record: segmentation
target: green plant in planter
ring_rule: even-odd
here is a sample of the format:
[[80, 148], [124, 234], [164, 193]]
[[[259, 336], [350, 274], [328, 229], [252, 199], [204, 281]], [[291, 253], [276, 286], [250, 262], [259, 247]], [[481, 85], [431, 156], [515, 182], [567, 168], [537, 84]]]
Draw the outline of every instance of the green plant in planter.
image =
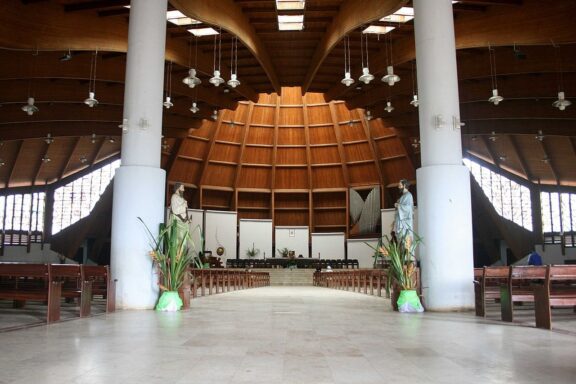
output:
[[254, 243], [253, 244], [252, 248], [248, 248], [246, 251], [246, 256], [251, 259], [257, 256], [260, 252], [260, 250], [255, 248]]
[[287, 247], [283, 247], [285, 248], [281, 248], [277, 249], [278, 254], [282, 257], [284, 258], [288, 257], [290, 251], [289, 250]]
[[416, 276], [416, 264], [415, 251], [417, 247], [423, 240], [413, 231], [407, 232], [396, 238], [391, 238], [387, 235], [383, 237], [376, 248], [367, 243], [372, 248], [379, 254], [375, 256], [382, 258], [388, 263], [386, 290], [388, 297], [390, 294], [390, 289], [393, 284], [402, 290], [398, 299], [398, 307], [401, 312], [422, 312], [423, 310], [420, 301], [416, 292], [417, 285]]
[[[152, 249], [149, 254], [158, 269], [159, 275], [159, 286], [162, 294], [156, 307], [157, 310], [168, 311], [179, 310], [182, 306], [182, 302], [178, 295], [178, 291], [183, 284], [188, 267], [192, 264], [197, 268], [203, 268], [200, 257], [193, 255], [193, 251], [196, 247], [191, 238], [188, 226], [182, 225], [178, 221], [174, 220], [167, 224], [160, 224], [158, 235], [154, 236], [142, 219], [137, 217], [143, 224], [151, 240], [150, 245]], [[194, 230], [200, 230], [199, 225]], [[201, 242], [203, 242], [203, 237], [201, 234]]]

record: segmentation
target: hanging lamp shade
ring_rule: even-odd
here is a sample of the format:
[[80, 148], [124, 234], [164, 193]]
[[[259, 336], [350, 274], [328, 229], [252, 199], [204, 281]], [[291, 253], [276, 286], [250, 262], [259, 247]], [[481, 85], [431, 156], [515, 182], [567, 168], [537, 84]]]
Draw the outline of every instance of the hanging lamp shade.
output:
[[164, 103], [163, 102], [163, 106], [167, 109], [170, 109], [173, 105], [172, 101], [171, 103], [171, 98], [170, 96], [166, 96], [166, 99]]
[[390, 86], [394, 86], [395, 83], [400, 81], [401, 79], [398, 75], [394, 74], [394, 70], [393, 66], [389, 65], [391, 66], [387, 66], [387, 75], [383, 76], [381, 80], [386, 83]]
[[366, 110], [365, 113], [365, 119], [368, 121], [372, 120], [373, 117], [370, 110]]
[[191, 112], [195, 114], [196, 113], [200, 110], [199, 109], [196, 102], [193, 102], [191, 107], [190, 110]]
[[502, 101], [504, 100], [504, 98], [498, 94], [498, 89], [493, 89], [492, 92], [492, 97], [489, 98], [488, 101], [496, 106]]
[[31, 116], [35, 113], [39, 111], [39, 110], [34, 104], [35, 100], [33, 97], [29, 97], [26, 105], [22, 106], [21, 110], [27, 113], [27, 115]]
[[216, 110], [214, 110], [211, 116], [211, 117], [213, 120], [217, 120], [218, 116], [218, 111]]
[[389, 100], [386, 104], [385, 111], [388, 111], [386, 112], [390, 113], [395, 109], [392, 105], [390, 101]]
[[231, 78], [227, 83], [231, 88], [235, 88], [241, 84], [241, 83], [237, 78], [237, 74], [233, 73], [232, 75], [231, 73]]
[[369, 72], [369, 68], [368, 67], [364, 67], [362, 70], [363, 74], [359, 77], [359, 81], [366, 83], [364, 84], [369, 84], [374, 78], [374, 76]]
[[557, 108], [561, 111], [566, 110], [564, 109], [572, 104], [570, 100], [565, 99], [565, 95], [563, 91], [559, 91], [561, 92], [558, 92], [558, 100], [555, 101], [552, 105]]
[[209, 82], [215, 86], [217, 87], [225, 82], [223, 78], [222, 79], [221, 74], [219, 70], [214, 70], [214, 73], [212, 78], [210, 78]]
[[410, 105], [415, 106], [413, 107], [418, 108], [419, 104], [418, 95], [416, 94], [413, 95], [413, 99], [410, 103]]
[[345, 76], [341, 81], [341, 83], [348, 87], [352, 85], [355, 82], [354, 79], [351, 78], [351, 74], [348, 70], [346, 73], [345, 71]]
[[98, 105], [98, 101], [99, 100], [95, 99], [95, 92], [91, 92], [90, 90], [89, 95], [89, 97], [88, 98], [84, 100], [84, 104], [88, 105], [91, 109], [92, 108]]
[[187, 85], [191, 88], [193, 88], [197, 85], [201, 84], [201, 80], [197, 77], [197, 74], [196, 69], [192, 68], [190, 70], [189, 68], [188, 76], [183, 79], [182, 82]]

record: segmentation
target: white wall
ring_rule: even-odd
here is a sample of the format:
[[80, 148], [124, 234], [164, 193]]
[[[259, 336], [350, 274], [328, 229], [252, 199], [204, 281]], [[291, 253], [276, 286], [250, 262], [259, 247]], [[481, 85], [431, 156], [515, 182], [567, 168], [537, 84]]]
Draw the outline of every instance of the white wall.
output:
[[259, 254], [254, 258], [258, 259], [271, 258], [273, 254], [272, 245], [272, 241], [273, 229], [272, 220], [240, 219], [239, 224], [240, 237], [239, 250], [239, 258], [248, 258], [245, 252], [253, 247], [260, 250]]
[[312, 233], [312, 256], [317, 259], [319, 254], [321, 259], [345, 259], [345, 233]]
[[[237, 212], [219, 211], [206, 210], [205, 213], [205, 251], [212, 251], [212, 256], [219, 257], [221, 258], [223, 265], [225, 265], [227, 259], [236, 259], [237, 229]], [[216, 249], [220, 246], [224, 247], [224, 253], [221, 257], [216, 254]]]
[[[27, 252], [26, 246], [6, 246], [4, 250], [4, 256], [0, 256], [0, 262], [11, 262], [34, 263], [38, 263], [42, 264], [53, 263], [57, 264], [61, 263], [57, 253], [50, 250], [50, 244], [44, 244], [44, 249], [42, 249], [40, 244], [35, 243], [31, 245], [30, 253]], [[75, 262], [66, 258], [66, 263], [71, 264]]]
[[562, 255], [561, 248], [560, 244], [546, 244], [543, 250], [543, 245], [536, 245], [535, 250], [542, 256], [543, 264], [565, 264], [567, 260], [576, 260], [576, 248], [565, 248], [565, 255]]
[[276, 252], [275, 257], [281, 257], [276, 250], [286, 247], [290, 250], [294, 250], [297, 258], [301, 253], [305, 259], [309, 256], [309, 250], [308, 246], [309, 242], [309, 228], [306, 226], [275, 226], [275, 246]]
[[195, 209], [187, 209], [188, 217], [192, 219], [190, 225], [190, 233], [191, 237], [194, 247], [193, 254], [196, 256], [198, 252], [202, 251], [202, 243], [201, 234], [204, 230], [204, 211]]
[[373, 268], [374, 259], [373, 258], [374, 251], [367, 243], [374, 247], [376, 247], [378, 243], [379, 239], [375, 238], [369, 239], [347, 239], [347, 256], [349, 260], [353, 259], [357, 259], [359, 263], [359, 268]]

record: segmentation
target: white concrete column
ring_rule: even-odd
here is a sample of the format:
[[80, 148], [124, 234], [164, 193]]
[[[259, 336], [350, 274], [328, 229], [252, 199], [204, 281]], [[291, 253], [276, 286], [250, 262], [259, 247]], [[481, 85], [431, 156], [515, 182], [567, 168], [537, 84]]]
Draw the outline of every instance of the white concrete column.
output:
[[417, 58], [418, 92], [420, 100], [419, 115], [422, 167], [417, 171], [418, 207], [419, 234], [424, 238], [420, 250], [424, 301], [428, 310], [446, 311], [470, 309], [474, 307], [473, 279], [473, 246], [469, 169], [462, 165], [462, 156], [458, 86], [453, 16], [451, 0], [414, 0], [416, 53]]
[[111, 266], [113, 278], [117, 279], [117, 307], [125, 309], [144, 309], [153, 308], [158, 296], [157, 278], [149, 255], [150, 247], [150, 240], [144, 228], [136, 217], [141, 217], [155, 235], [158, 231], [158, 225], [163, 222], [164, 214], [165, 172], [160, 167], [162, 123], [162, 106], [165, 50], [167, 0], [131, 0], [124, 104], [121, 164], [115, 175], [112, 221], [111, 254]]

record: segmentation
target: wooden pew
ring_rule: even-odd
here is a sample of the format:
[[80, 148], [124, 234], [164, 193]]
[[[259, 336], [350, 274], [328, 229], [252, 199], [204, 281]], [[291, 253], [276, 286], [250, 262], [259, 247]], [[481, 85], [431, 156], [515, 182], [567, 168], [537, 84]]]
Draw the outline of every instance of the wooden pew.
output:
[[506, 283], [510, 272], [510, 267], [506, 266], [500, 266], [496, 267], [485, 267], [481, 269], [475, 269], [474, 277], [475, 305], [475, 310], [476, 316], [485, 317], [486, 315], [486, 302], [498, 300], [500, 299], [500, 286]]
[[545, 278], [542, 284], [533, 284], [535, 304], [535, 315], [536, 327], [546, 329], [552, 329], [552, 318], [551, 307], [556, 306], [560, 307], [565, 306], [576, 306], [576, 265], [554, 265], [546, 267]]
[[106, 312], [109, 313], [115, 312], [116, 307], [115, 303], [116, 293], [116, 280], [113, 280], [111, 276], [109, 266], [94, 266], [82, 265], [82, 271], [84, 280], [92, 282], [92, 295], [98, 295], [106, 299]]
[[60, 320], [60, 304], [62, 289], [62, 282], [54, 278], [50, 266], [41, 264], [0, 264], [0, 299], [13, 300], [15, 307], [23, 307], [28, 300], [47, 302], [47, 311], [46, 322], [51, 323]]
[[85, 279], [82, 266], [80, 265], [68, 264], [54, 264], [50, 266], [51, 274], [54, 279], [62, 282], [61, 296], [67, 299], [79, 299], [80, 313], [80, 317], [89, 317], [91, 312], [92, 290], [92, 281]]
[[503, 321], [509, 322], [513, 322], [513, 313], [514, 303], [530, 302], [534, 302], [534, 292], [531, 283], [535, 280], [544, 280], [546, 272], [546, 266], [510, 266], [509, 273], [506, 283], [500, 287], [501, 317]]

